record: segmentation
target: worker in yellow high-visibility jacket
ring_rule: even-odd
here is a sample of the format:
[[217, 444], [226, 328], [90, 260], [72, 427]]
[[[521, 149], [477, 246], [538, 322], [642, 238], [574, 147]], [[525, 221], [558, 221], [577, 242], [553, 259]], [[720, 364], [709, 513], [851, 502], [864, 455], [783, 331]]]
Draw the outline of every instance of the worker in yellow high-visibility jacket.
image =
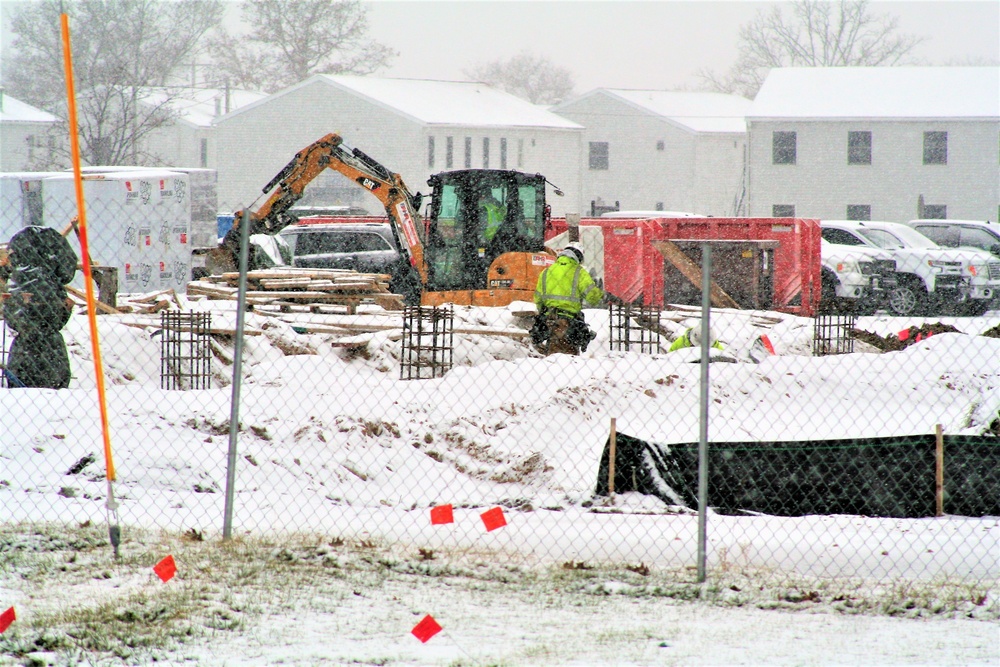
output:
[[560, 252], [554, 264], [546, 268], [539, 277], [534, 295], [534, 299], [538, 312], [532, 332], [532, 339], [539, 348], [543, 346], [547, 353], [560, 352], [576, 354], [585, 349], [596, 336], [587, 325], [581, 311], [584, 303], [595, 306], [600, 303], [603, 293], [583, 266], [584, 254], [579, 242], [571, 242]]

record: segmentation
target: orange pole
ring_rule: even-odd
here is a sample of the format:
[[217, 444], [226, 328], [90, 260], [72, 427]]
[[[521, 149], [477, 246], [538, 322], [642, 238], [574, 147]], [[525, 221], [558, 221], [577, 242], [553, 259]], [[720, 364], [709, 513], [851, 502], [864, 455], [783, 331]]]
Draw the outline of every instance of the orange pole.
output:
[[79, 234], [85, 283], [91, 338], [102, 427], [107, 481], [112, 482], [116, 477], [111, 448], [106, 401], [103, 367], [99, 343], [93, 280], [92, 281], [87, 231], [86, 213], [82, 181], [75, 97], [68, 16], [64, 13], [60, 15], [64, 65], [67, 91], [69, 134], [74, 175], [76, 199], [78, 208]]

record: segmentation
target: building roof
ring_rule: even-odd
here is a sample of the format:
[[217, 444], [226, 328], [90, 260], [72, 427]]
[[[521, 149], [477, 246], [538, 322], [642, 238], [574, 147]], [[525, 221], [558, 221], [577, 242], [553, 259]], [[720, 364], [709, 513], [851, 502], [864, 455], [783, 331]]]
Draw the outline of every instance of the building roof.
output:
[[480, 83], [409, 79], [384, 78], [364, 76], [317, 74], [297, 84], [235, 111], [230, 117], [309, 85], [329, 85], [350, 93], [423, 124], [477, 127], [526, 127], [576, 130], [583, 128], [569, 120], [515, 96]]
[[58, 122], [59, 118], [51, 114], [12, 97], [4, 91], [0, 100], [0, 122], [50, 123]]
[[857, 67], [803, 68], [780, 68], [771, 70], [753, 103], [748, 116], [759, 119], [799, 118], [936, 119], [966, 118], [997, 119], [1000, 115], [1000, 67]]
[[210, 127], [214, 120], [236, 109], [266, 97], [266, 93], [233, 89], [227, 91], [219, 89], [185, 88], [146, 88], [144, 100], [147, 104], [156, 105], [166, 102], [167, 107], [177, 112], [179, 120], [197, 127]]
[[739, 96], [725, 93], [620, 89], [598, 88], [575, 99], [558, 104], [554, 109], [557, 113], [561, 110], [570, 108], [575, 102], [594, 95], [605, 95], [650, 114], [661, 117], [692, 132], [719, 133], [746, 133], [745, 116], [751, 105], [751, 101]]

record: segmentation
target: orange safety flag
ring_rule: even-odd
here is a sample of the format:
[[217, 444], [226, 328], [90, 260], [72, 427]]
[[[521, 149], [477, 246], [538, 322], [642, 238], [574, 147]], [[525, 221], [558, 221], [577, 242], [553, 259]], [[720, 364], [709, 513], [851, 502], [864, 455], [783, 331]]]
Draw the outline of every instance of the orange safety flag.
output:
[[496, 507], [480, 514], [487, 531], [488, 532], [507, 525], [507, 523], [502, 508]]
[[910, 334], [909, 329], [904, 329], [906, 330], [901, 330], [897, 335], [899, 341], [903, 341], [908, 339]]
[[453, 508], [451, 504], [442, 505], [431, 508], [430, 515], [432, 525], [449, 524], [454, 522], [453, 513]]
[[5, 632], [16, 619], [14, 607], [12, 606], [1, 614], [0, 615], [0, 633]]
[[429, 613], [410, 631], [421, 643], [425, 643], [443, 629]]
[[767, 335], [761, 335], [760, 339], [762, 343], [768, 352], [772, 355], [776, 355], [774, 348]]
[[161, 580], [165, 583], [175, 575], [177, 570], [175, 561], [172, 555], [168, 555], [153, 567], [154, 571]]

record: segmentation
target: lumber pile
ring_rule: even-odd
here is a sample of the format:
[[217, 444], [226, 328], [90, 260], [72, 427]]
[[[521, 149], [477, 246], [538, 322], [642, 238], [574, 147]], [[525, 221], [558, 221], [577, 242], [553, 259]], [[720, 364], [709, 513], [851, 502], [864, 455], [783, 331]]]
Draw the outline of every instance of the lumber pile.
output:
[[[247, 304], [277, 306], [284, 312], [288, 312], [295, 306], [308, 306], [311, 311], [318, 311], [322, 306], [337, 305], [344, 306], [349, 314], [355, 314], [357, 306], [364, 301], [370, 301], [388, 310], [403, 310], [403, 296], [391, 293], [388, 288], [389, 274], [362, 273], [344, 269], [321, 269], [283, 267], [251, 271], [247, 273]], [[210, 299], [237, 300], [239, 272], [228, 272], [188, 283], [187, 289], [188, 295], [201, 295]]]

